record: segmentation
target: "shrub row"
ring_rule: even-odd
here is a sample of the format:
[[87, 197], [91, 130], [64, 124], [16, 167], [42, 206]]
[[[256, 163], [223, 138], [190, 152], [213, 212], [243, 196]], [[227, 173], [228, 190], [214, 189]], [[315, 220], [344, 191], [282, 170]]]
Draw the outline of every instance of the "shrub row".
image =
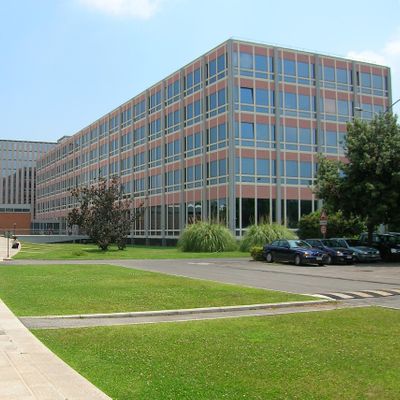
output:
[[[186, 227], [178, 242], [178, 247], [185, 252], [219, 252], [236, 250], [238, 246], [235, 239], [230, 231], [225, 227], [221, 225], [204, 222], [197, 222]], [[265, 244], [277, 239], [284, 238], [291, 239], [298, 238], [295, 234], [283, 226], [275, 224], [262, 224], [251, 226], [246, 233], [239, 246], [240, 250], [244, 252], [249, 252], [254, 247], [261, 247]]]

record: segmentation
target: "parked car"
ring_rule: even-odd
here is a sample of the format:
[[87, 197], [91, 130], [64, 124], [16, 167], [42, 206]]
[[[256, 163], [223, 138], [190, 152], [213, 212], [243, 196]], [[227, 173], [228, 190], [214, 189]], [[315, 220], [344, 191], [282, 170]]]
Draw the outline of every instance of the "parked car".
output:
[[313, 247], [321, 250], [328, 254], [325, 259], [325, 264], [335, 264], [340, 263], [353, 264], [353, 258], [354, 252], [344, 247], [339, 246], [336, 240], [326, 239], [306, 239], [305, 241]]
[[[393, 234], [385, 234], [373, 233], [371, 246], [377, 249], [380, 254], [382, 259], [386, 261], [400, 261], [400, 236]], [[362, 233], [359, 238], [361, 244], [368, 245], [368, 233]]]
[[329, 240], [335, 240], [339, 247], [343, 247], [353, 251], [353, 258], [355, 262], [366, 262], [377, 261], [381, 260], [379, 251], [374, 248], [369, 247], [361, 245], [358, 239], [340, 238], [332, 238]]
[[307, 264], [313, 264], [324, 265], [324, 261], [326, 256], [326, 253], [309, 245], [308, 243], [302, 240], [286, 240], [280, 239], [264, 246], [263, 251], [263, 255], [267, 262], [279, 261], [282, 262], [292, 262], [296, 265]]

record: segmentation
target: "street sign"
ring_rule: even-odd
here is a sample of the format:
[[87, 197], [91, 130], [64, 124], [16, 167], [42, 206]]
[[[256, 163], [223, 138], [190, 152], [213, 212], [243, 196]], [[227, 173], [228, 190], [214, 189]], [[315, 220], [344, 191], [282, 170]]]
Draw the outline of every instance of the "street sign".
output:
[[322, 234], [325, 235], [327, 231], [327, 226], [325, 225], [321, 225], [320, 228]]

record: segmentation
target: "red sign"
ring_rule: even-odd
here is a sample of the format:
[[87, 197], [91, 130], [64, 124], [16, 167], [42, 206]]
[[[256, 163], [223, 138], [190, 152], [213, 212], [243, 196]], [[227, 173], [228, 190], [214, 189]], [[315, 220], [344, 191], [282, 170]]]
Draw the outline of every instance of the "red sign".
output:
[[326, 213], [325, 210], [322, 210], [320, 217], [320, 221], [327, 221], [328, 218]]

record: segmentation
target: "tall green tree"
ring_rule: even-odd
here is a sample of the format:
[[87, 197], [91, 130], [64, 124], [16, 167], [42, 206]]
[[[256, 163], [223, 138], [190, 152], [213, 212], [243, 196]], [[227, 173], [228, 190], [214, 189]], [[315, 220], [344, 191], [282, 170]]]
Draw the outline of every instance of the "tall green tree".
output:
[[344, 163], [330, 160], [324, 157], [320, 157], [315, 188], [315, 192], [320, 199], [324, 200], [327, 210], [342, 211], [345, 216], [358, 216], [365, 221], [369, 234], [369, 240], [372, 241], [372, 233], [376, 226], [382, 223], [387, 224], [399, 220], [400, 216], [400, 127], [397, 121], [397, 116], [387, 112], [376, 116], [370, 121], [364, 121], [357, 119], [347, 125], [347, 133], [345, 147], [345, 154], [348, 162]]
[[123, 199], [123, 192], [118, 178], [114, 178], [109, 181], [101, 178], [99, 182], [89, 187], [76, 188], [70, 193], [78, 200], [79, 206], [72, 209], [68, 216], [68, 226], [77, 225], [84, 230], [89, 237], [103, 250], [107, 250], [111, 243], [116, 243], [119, 249], [123, 249], [124, 247], [133, 222], [140, 212], [140, 208], [132, 212], [131, 202]]

